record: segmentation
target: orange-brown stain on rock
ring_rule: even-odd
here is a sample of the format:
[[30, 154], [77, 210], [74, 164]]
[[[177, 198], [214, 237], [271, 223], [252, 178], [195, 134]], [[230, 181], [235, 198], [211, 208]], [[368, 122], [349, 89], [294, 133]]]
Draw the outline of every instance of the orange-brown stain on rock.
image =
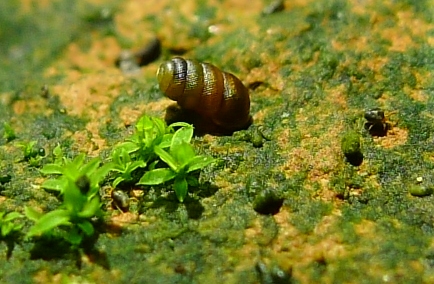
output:
[[408, 137], [408, 130], [402, 128], [394, 127], [392, 125], [392, 129], [388, 131], [386, 136], [380, 137], [374, 137], [374, 141], [380, 145], [384, 148], [388, 149], [403, 145], [405, 145], [407, 141]]
[[[342, 258], [346, 255], [347, 250], [339, 235], [331, 233], [335, 230], [335, 222], [340, 218], [340, 213], [337, 209], [328, 216], [323, 217], [321, 221], [316, 226], [312, 235], [304, 234], [301, 233], [290, 223], [291, 217], [290, 209], [283, 207], [281, 211], [273, 216], [279, 228], [279, 233], [270, 246], [271, 250], [269, 258], [277, 262], [283, 267], [292, 267], [293, 277], [303, 283], [311, 283], [311, 279], [302, 270], [313, 262], [331, 262], [337, 259]], [[315, 239], [318, 241], [311, 241]]]
[[146, 103], [142, 102], [138, 102], [133, 108], [125, 107], [119, 110], [119, 117], [123, 122], [125, 126], [132, 125], [136, 122], [138, 118], [144, 114], [151, 116], [164, 117], [164, 113], [168, 106], [169, 106], [175, 103], [168, 99], [162, 99], [155, 102], [148, 102]]
[[386, 28], [381, 31], [381, 36], [385, 39], [389, 40], [391, 43], [389, 50], [392, 51], [404, 52], [411, 48], [417, 47], [419, 45], [412, 39], [415, 37], [425, 37], [427, 32], [433, 28], [434, 25], [428, 24], [420, 19], [416, 18], [412, 12], [408, 11], [396, 11], [395, 18], [396, 16], [397, 24], [392, 28]]
[[84, 116], [84, 117], [97, 119], [107, 114], [108, 108], [118, 94], [124, 78], [119, 74], [110, 75], [109, 74], [98, 74], [86, 75], [82, 75], [73, 82], [65, 82], [65, 84], [54, 86], [53, 90], [60, 98], [62, 104], [66, 107], [68, 115]]
[[28, 113], [34, 114], [41, 113], [41, 111], [46, 115], [50, 115], [53, 111], [47, 107], [46, 101], [42, 99], [34, 98], [31, 99], [21, 100], [14, 102], [12, 107], [15, 114], [19, 115], [26, 114], [30, 114]]
[[[287, 149], [282, 153], [287, 159], [282, 168], [286, 175], [290, 176], [303, 169], [305, 170], [309, 168], [309, 180], [314, 181], [320, 181], [323, 185], [328, 184], [323, 181], [329, 179], [328, 175], [337, 167], [340, 161], [340, 135], [344, 129], [344, 114], [343, 110], [347, 107], [344, 99], [342, 87], [337, 87], [334, 92], [331, 92], [323, 103], [323, 107], [319, 107], [307, 110], [303, 109], [299, 109], [296, 118], [298, 131], [301, 137], [301, 146], [291, 149], [291, 141], [285, 142], [290, 135], [281, 134], [282, 139], [277, 138], [282, 149]], [[329, 125], [326, 121], [329, 116], [335, 116], [339, 118], [334, 125]], [[325, 107], [329, 112], [324, 112]], [[313, 116], [316, 120], [310, 120]]]

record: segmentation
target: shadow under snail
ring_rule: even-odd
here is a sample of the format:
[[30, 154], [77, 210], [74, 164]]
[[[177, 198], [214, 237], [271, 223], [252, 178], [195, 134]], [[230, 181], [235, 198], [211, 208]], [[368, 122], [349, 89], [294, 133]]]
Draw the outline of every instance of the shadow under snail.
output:
[[197, 116], [193, 123], [198, 128], [207, 128], [219, 132], [232, 132], [246, 128], [251, 124], [249, 91], [238, 78], [231, 74], [223, 71], [211, 64], [176, 57], [171, 60], [162, 63], [157, 72], [157, 77], [161, 91], [169, 98], [176, 101], [182, 112], [195, 115]]

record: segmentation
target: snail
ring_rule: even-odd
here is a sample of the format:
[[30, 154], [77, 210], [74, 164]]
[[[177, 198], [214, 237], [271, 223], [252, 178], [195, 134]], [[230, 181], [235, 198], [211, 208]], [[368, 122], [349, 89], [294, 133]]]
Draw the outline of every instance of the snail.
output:
[[390, 131], [392, 127], [390, 123], [386, 121], [385, 115], [383, 110], [379, 108], [372, 108], [374, 109], [369, 109], [365, 111], [364, 116], [367, 122], [365, 124], [365, 129], [373, 136], [386, 136], [389, 129]]
[[112, 205], [116, 208], [123, 212], [124, 212], [128, 211], [130, 203], [130, 199], [128, 195], [128, 194], [123, 191], [119, 190], [115, 190], [111, 192], [112, 201]]
[[213, 65], [192, 60], [187, 60], [176, 56], [172, 60], [162, 63], [157, 72], [157, 77], [161, 91], [169, 98], [177, 102], [181, 110], [197, 114], [199, 118], [199, 123], [206, 124], [212, 127], [221, 129], [230, 132], [247, 128], [251, 123], [252, 119], [249, 113], [250, 107], [250, 101], [248, 89], [242, 83], [239, 79], [230, 73], [224, 72]]
[[369, 123], [376, 124], [382, 124], [385, 122], [385, 118], [384, 111], [379, 108], [372, 108], [374, 109], [369, 109], [365, 111], [364, 117]]

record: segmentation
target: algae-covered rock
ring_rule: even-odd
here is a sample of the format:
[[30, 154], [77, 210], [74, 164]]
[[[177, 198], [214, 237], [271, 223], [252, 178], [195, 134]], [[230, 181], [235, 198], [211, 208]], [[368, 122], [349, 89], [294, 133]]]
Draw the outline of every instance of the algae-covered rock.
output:
[[253, 207], [255, 211], [261, 214], [267, 215], [271, 214], [272, 215], [278, 213], [283, 203], [283, 198], [280, 197], [274, 190], [270, 189], [266, 189], [259, 192], [259, 193], [255, 198], [253, 202]]

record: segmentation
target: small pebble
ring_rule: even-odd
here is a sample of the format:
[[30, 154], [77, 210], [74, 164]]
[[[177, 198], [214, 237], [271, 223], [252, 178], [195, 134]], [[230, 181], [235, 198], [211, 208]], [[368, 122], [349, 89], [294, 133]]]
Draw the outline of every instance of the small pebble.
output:
[[433, 192], [433, 188], [428, 186], [418, 185], [411, 185], [409, 189], [409, 193], [414, 196], [421, 197], [427, 196], [432, 194]]
[[135, 53], [135, 57], [139, 66], [144, 66], [158, 59], [161, 53], [161, 41], [156, 37], [151, 40], [144, 46], [138, 51]]
[[134, 75], [140, 73], [140, 67], [147, 65], [152, 62], [158, 59], [161, 53], [161, 41], [156, 37], [149, 41], [149, 42], [136, 52], [133, 52], [129, 50], [122, 50], [116, 62], [116, 66], [118, 66], [124, 74], [130, 75]]

